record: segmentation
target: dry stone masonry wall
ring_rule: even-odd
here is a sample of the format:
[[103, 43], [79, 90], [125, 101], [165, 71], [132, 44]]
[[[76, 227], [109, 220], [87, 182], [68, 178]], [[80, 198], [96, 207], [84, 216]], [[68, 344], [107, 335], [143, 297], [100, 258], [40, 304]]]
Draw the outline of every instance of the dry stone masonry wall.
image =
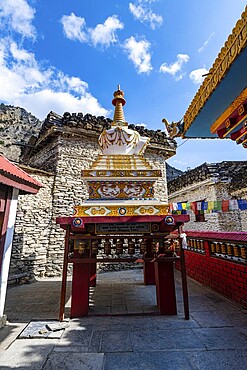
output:
[[33, 195], [20, 195], [18, 199], [18, 206], [13, 243], [12, 256], [10, 267], [10, 277], [11, 281], [16, 281], [29, 279], [33, 276], [43, 276], [46, 274], [47, 252], [49, 244], [49, 240], [52, 224], [52, 192], [54, 181], [54, 175], [33, 173], [29, 171], [32, 176], [43, 184], [45, 188], [41, 188], [37, 196]]

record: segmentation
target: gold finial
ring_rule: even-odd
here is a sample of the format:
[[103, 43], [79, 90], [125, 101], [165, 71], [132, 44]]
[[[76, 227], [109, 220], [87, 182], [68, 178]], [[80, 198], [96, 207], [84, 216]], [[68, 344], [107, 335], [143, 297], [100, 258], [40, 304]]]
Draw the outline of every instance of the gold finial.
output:
[[112, 101], [112, 103], [115, 107], [115, 109], [113, 121], [112, 125], [115, 126], [128, 126], [128, 124], [125, 120], [123, 108], [126, 102], [124, 98], [124, 92], [120, 89], [120, 85], [118, 85], [118, 87], [117, 91], [114, 92], [114, 98]]

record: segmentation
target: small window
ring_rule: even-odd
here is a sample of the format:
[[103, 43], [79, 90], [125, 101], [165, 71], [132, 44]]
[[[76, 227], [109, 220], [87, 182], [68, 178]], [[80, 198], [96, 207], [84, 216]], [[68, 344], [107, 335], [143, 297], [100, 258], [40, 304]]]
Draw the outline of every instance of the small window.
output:
[[195, 222], [206, 222], [205, 217], [204, 211], [199, 211], [195, 216]]

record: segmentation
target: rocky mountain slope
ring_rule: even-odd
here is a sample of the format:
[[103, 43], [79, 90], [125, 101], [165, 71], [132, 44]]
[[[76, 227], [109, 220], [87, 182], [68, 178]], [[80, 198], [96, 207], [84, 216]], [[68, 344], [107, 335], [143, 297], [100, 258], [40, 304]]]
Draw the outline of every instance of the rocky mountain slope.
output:
[[37, 136], [38, 133], [41, 127], [42, 122], [30, 113], [28, 113], [25, 109], [8, 105], [0, 104], [0, 154], [4, 155], [9, 159], [18, 162], [21, 151], [21, 147], [14, 144], [19, 143], [23, 144], [28, 142], [29, 138], [33, 135]]

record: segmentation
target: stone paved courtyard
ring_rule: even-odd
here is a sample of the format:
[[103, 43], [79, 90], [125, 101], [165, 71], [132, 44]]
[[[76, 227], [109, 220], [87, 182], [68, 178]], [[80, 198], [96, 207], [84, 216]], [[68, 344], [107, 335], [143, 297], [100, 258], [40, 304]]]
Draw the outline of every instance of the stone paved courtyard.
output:
[[[34, 283], [8, 288], [6, 311], [10, 324], [0, 331], [0, 369], [27, 369], [58, 370], [62, 369], [81, 370], [164, 370], [168, 369], [181, 370], [191, 369], [196, 370], [245, 370], [247, 362], [247, 311], [207, 288], [190, 279], [189, 280], [190, 321], [184, 320], [181, 290], [180, 274], [176, 272], [178, 316], [159, 316], [156, 306], [155, 286], [143, 286], [143, 277], [141, 268], [125, 271], [102, 273], [98, 275], [97, 287], [90, 290], [90, 315], [85, 318], [68, 320], [66, 329], [52, 333], [53, 336], [45, 338], [45, 336], [25, 338], [18, 337], [26, 326], [37, 321], [45, 324], [57, 320], [59, 307], [60, 283], [58, 278], [38, 280]], [[70, 283], [69, 281], [66, 308], [66, 317], [69, 318], [69, 293]]]

